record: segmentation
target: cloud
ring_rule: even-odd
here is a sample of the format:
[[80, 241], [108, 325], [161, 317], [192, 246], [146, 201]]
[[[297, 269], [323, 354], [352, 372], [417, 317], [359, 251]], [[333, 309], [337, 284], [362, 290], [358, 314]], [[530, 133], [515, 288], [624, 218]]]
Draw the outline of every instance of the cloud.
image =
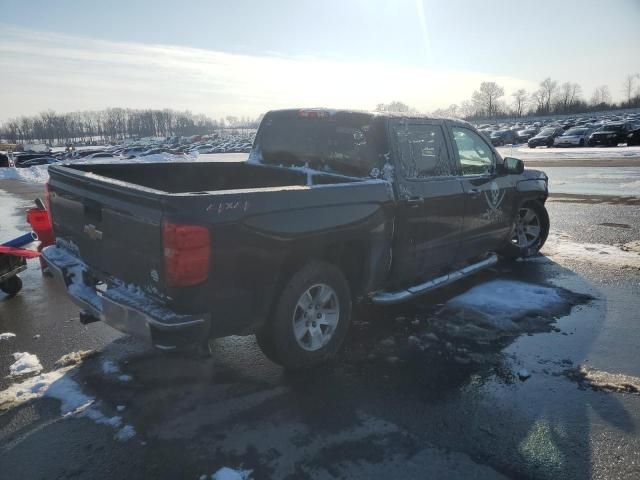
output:
[[99, 109], [116, 106], [139, 108], [164, 108], [185, 109], [218, 117], [229, 114], [253, 116], [273, 108], [304, 106], [320, 106], [371, 109], [378, 103], [400, 100], [422, 111], [428, 111], [455, 103], [469, 97], [482, 81], [491, 80], [503, 85], [507, 92], [520, 88], [534, 88], [533, 83], [520, 79], [477, 72], [450, 71], [371, 62], [352, 62], [325, 58], [244, 55], [176, 46], [107, 41], [24, 29], [1, 24], [4, 38], [0, 46], [0, 89], [3, 93], [3, 108], [0, 119], [52, 109], [60, 111]]

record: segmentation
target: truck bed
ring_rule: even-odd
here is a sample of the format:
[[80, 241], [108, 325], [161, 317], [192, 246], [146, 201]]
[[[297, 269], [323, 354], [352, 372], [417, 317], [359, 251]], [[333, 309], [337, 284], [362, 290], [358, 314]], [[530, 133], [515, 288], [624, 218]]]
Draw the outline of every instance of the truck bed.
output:
[[[137, 163], [77, 164], [66, 165], [68, 168], [98, 176], [167, 193], [192, 193], [297, 186], [305, 186], [310, 183], [308, 174], [302, 169], [283, 168], [240, 162], [177, 162], [175, 163]], [[338, 175], [324, 174], [314, 174], [313, 184], [351, 183], [358, 179]]]
[[[393, 201], [391, 184], [383, 180], [368, 180], [296, 169], [240, 163], [188, 162], [182, 163], [110, 164], [63, 164], [50, 167], [49, 193], [54, 229], [58, 243], [82, 259], [98, 279], [116, 278], [122, 282], [138, 286], [148, 293], [169, 302], [176, 311], [184, 314], [212, 309], [210, 304], [235, 306], [234, 317], [249, 317], [270, 293], [259, 286], [274, 282], [261, 277], [267, 272], [275, 274], [285, 256], [299, 245], [309, 247], [311, 239], [321, 245], [319, 238], [337, 231], [367, 235], [368, 231], [387, 221], [383, 206]], [[204, 225], [211, 231], [211, 272], [206, 285], [174, 289], [165, 285], [162, 223]]]

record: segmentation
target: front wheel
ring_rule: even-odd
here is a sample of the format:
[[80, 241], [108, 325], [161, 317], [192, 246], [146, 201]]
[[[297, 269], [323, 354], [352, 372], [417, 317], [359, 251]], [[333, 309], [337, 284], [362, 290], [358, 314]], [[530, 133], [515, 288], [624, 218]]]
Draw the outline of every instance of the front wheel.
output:
[[290, 370], [298, 370], [313, 367], [323, 363], [334, 357], [346, 337], [351, 320], [351, 297], [349, 285], [341, 271], [334, 265], [320, 261], [313, 261], [303, 267], [291, 277], [281, 292], [271, 318], [256, 334], [258, 344], [265, 355], [271, 360]]
[[21, 290], [23, 285], [21, 279], [16, 275], [6, 280], [0, 284], [0, 289], [5, 293], [10, 296], [15, 296]]
[[522, 258], [536, 255], [545, 243], [548, 236], [550, 225], [548, 213], [544, 205], [538, 201], [532, 201], [524, 204], [520, 207], [515, 223], [512, 237], [508, 245], [504, 247], [500, 253], [503, 256], [510, 259]]

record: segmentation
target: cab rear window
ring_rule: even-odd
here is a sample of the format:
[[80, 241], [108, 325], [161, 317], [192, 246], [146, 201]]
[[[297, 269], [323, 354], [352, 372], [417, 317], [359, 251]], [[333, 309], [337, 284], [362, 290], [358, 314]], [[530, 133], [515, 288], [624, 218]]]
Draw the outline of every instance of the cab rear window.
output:
[[380, 166], [380, 154], [385, 153], [384, 140], [384, 130], [381, 122], [369, 114], [349, 113], [333, 113], [322, 111], [276, 112], [264, 118], [256, 139], [255, 150], [258, 151], [260, 163], [290, 166], [308, 166], [312, 168], [353, 176], [368, 177], [373, 169]]

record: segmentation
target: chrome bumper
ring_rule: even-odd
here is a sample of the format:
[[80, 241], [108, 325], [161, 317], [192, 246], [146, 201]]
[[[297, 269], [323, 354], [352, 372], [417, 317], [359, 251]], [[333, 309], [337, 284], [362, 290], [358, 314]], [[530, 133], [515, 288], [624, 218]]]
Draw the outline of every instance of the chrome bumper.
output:
[[82, 261], [67, 250], [58, 246], [49, 246], [42, 250], [42, 256], [55, 278], [64, 285], [71, 300], [83, 310], [121, 332], [152, 340], [153, 345], [164, 350], [174, 350], [190, 344], [196, 344], [204, 339], [200, 337], [208, 334], [210, 319], [208, 314], [194, 315], [176, 313], [134, 287], [118, 286], [99, 290], [93, 285], [86, 284], [84, 276], [91, 270]]

